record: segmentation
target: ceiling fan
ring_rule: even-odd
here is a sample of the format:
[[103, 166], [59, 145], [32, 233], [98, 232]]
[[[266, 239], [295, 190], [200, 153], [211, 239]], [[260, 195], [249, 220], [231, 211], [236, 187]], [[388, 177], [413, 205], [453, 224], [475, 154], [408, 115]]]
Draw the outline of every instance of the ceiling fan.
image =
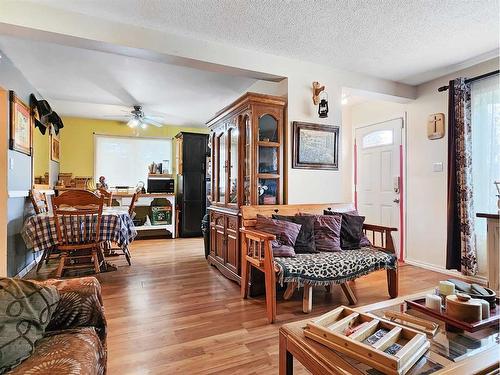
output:
[[[132, 128], [137, 128], [139, 127], [144, 129], [149, 125], [158, 127], [162, 127], [164, 124], [158, 121], [164, 118], [161, 116], [154, 116], [146, 115], [143, 110], [141, 105], [134, 105], [132, 111], [123, 111], [128, 113], [119, 117], [123, 117], [128, 126]], [[116, 116], [105, 116], [108, 117], [112, 117], [116, 118]]]

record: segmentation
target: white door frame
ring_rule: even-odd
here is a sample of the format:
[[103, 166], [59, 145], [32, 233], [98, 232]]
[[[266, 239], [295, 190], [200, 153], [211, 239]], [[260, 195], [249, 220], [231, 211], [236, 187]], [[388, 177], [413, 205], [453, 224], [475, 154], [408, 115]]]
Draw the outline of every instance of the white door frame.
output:
[[357, 163], [358, 157], [356, 139], [356, 130], [362, 128], [380, 124], [392, 120], [402, 119], [403, 125], [401, 131], [400, 158], [400, 178], [401, 180], [399, 196], [400, 201], [399, 218], [399, 229], [400, 233], [399, 244], [399, 252], [398, 261], [403, 262], [406, 257], [406, 239], [407, 211], [406, 207], [407, 197], [406, 189], [407, 177], [407, 122], [407, 112], [405, 111], [400, 116], [388, 118], [388, 119], [374, 123], [355, 126], [352, 127], [354, 176], [354, 203], [357, 210], [357, 188], [358, 184], [357, 167]]

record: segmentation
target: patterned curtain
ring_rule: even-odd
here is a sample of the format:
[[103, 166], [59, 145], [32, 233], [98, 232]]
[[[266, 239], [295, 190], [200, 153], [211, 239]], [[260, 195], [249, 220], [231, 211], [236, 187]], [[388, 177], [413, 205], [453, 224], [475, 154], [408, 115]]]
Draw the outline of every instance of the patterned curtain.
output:
[[459, 269], [465, 275], [477, 275], [477, 258], [474, 228], [474, 221], [475, 215], [473, 202], [472, 183], [472, 138], [471, 115], [471, 95], [470, 84], [466, 83], [464, 78], [459, 78], [449, 82], [448, 141], [448, 229], [447, 252], [447, 269]]

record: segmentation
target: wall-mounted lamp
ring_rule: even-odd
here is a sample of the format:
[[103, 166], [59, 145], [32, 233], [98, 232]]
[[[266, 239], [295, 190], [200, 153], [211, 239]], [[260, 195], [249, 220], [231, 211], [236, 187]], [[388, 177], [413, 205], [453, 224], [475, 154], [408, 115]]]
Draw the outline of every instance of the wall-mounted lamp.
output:
[[320, 118], [327, 118], [328, 116], [328, 109], [329, 111], [328, 104], [328, 95], [326, 92], [322, 92], [320, 95], [320, 101], [318, 107], [318, 114]]
[[325, 90], [325, 85], [321, 86], [319, 82], [315, 81], [312, 83], [313, 93], [313, 101], [314, 105], [318, 105], [319, 103], [319, 94], [323, 91]]
[[325, 86], [320, 84], [320, 83], [316, 81], [312, 83], [313, 93], [313, 103], [318, 106], [318, 114], [320, 118], [328, 118], [328, 94], [325, 90]]

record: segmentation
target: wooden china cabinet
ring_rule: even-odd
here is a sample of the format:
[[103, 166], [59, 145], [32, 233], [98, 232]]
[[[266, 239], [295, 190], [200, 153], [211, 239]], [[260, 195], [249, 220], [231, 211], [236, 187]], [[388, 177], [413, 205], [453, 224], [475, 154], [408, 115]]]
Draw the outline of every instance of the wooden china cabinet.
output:
[[211, 131], [210, 138], [212, 157], [211, 185], [212, 189], [210, 212], [210, 253], [208, 257], [209, 263], [215, 266], [228, 278], [240, 282], [240, 241], [239, 230], [240, 226], [239, 207], [245, 205], [285, 204], [284, 189], [285, 180], [284, 169], [285, 141], [284, 122], [284, 111], [286, 104], [286, 98], [253, 93], [247, 93], [218, 113], [207, 124]]

